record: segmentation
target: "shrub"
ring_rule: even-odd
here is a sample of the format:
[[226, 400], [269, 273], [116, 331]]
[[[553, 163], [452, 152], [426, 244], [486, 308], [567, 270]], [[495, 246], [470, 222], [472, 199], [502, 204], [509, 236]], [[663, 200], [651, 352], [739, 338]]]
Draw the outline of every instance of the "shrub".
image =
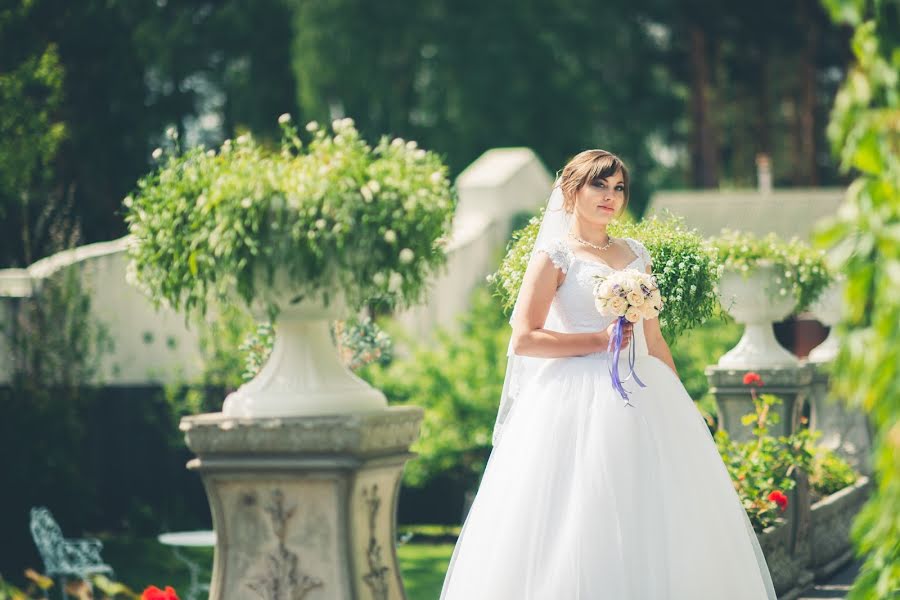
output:
[[[647, 247], [653, 261], [653, 267], [665, 304], [659, 318], [662, 331], [670, 344], [682, 333], [703, 323], [717, 311], [718, 303], [715, 290], [719, 275], [716, 251], [695, 232], [684, 227], [683, 220], [672, 217], [663, 220], [653, 217], [639, 222], [617, 221], [610, 224], [609, 235], [638, 239]], [[524, 228], [514, 233], [506, 254], [497, 272], [489, 278], [506, 311], [511, 313], [540, 225], [540, 213]]]
[[277, 266], [284, 267], [297, 297], [315, 295], [328, 304], [331, 295], [341, 293], [352, 309], [374, 299], [404, 306], [421, 298], [427, 278], [446, 262], [441, 241], [449, 228], [456, 201], [444, 166], [436, 155], [417, 148], [415, 142], [383, 137], [373, 149], [360, 138], [350, 118], [333, 122], [333, 135], [311, 123], [312, 140], [304, 145], [288, 117], [281, 119], [284, 133], [280, 151], [267, 149], [248, 136], [226, 141], [217, 152], [197, 147], [181, 155], [155, 152], [162, 166], [139, 181], [135, 193], [124, 200], [130, 235], [131, 279], [155, 301], [203, 314], [211, 297], [233, 300], [235, 293], [247, 303], [260, 299], [271, 310], [277, 308], [261, 298], [261, 277], [273, 278]]
[[795, 312], [801, 312], [817, 299], [822, 291], [831, 281], [822, 251], [813, 249], [808, 245], [795, 238], [785, 242], [773, 233], [761, 238], [751, 234], [726, 229], [713, 241], [718, 250], [724, 267], [747, 275], [758, 265], [774, 265], [779, 271], [775, 281], [781, 295], [792, 295], [796, 301]]
[[480, 478], [490, 452], [492, 432], [503, 383], [510, 329], [498, 300], [484, 287], [478, 287], [474, 293], [470, 311], [463, 316], [455, 330], [444, 328], [437, 331], [433, 341], [414, 343], [409, 358], [395, 360], [388, 366], [373, 364], [361, 370], [360, 374], [374, 386], [382, 390], [392, 403], [421, 405], [425, 411], [420, 437], [411, 449], [419, 455], [407, 464], [404, 474], [405, 482], [415, 487], [423, 486], [436, 475], [448, 474], [467, 488], [474, 487]]

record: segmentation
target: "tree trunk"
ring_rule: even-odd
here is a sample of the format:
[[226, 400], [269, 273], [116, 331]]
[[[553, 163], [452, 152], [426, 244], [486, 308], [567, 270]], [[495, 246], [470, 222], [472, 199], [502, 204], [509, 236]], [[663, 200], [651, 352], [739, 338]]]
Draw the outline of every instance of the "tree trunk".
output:
[[816, 111], [816, 59], [818, 40], [818, 20], [813, 7], [809, 7], [809, 0], [798, 0], [799, 23], [807, 26], [805, 42], [801, 55], [800, 77], [801, 75], [797, 116], [799, 129], [798, 149], [799, 183], [803, 185], [814, 186], [818, 185], [816, 157], [815, 115]]
[[760, 53], [757, 92], [757, 110], [756, 129], [754, 133], [756, 140], [756, 150], [757, 154], [763, 153], [771, 156], [771, 113], [769, 80], [770, 74], [770, 56], [768, 48], [763, 48]]
[[711, 121], [710, 78], [710, 68], [707, 56], [707, 41], [706, 34], [697, 24], [691, 24], [689, 28], [691, 80], [691, 117], [692, 121], [691, 152], [693, 186], [703, 188], [712, 188], [718, 186], [718, 157], [714, 129]]

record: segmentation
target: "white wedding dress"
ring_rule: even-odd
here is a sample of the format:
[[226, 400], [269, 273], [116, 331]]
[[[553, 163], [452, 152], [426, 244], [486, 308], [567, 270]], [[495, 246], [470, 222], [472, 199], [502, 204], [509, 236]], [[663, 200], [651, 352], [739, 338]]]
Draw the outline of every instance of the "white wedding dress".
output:
[[[771, 578], [756, 537], [703, 418], [677, 376], [665, 363], [648, 354], [641, 321], [634, 328], [637, 357], [635, 370], [646, 387], [627, 381], [632, 407], [611, 387], [607, 353], [543, 360], [525, 387], [521, 390], [490, 457], [479, 488], [456, 545], [443, 586], [440, 600], [775, 600]], [[563, 240], [541, 248], [566, 275], [553, 301], [565, 332], [600, 331], [613, 320], [596, 312], [592, 295], [593, 275], [611, 271], [610, 266], [575, 256]], [[651, 258], [639, 241], [627, 239], [636, 258], [627, 266], [644, 271]], [[625, 377], [627, 360], [624, 351], [619, 371]]]

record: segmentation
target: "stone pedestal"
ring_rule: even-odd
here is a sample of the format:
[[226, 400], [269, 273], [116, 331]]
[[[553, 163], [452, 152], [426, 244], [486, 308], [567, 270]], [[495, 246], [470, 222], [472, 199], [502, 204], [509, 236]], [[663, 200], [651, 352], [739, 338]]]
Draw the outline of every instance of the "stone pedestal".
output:
[[769, 434], [774, 436], [787, 435], [798, 429], [804, 403], [809, 401], [810, 386], [812, 379], [812, 369], [806, 366], [737, 370], [711, 364], [705, 371], [710, 384], [710, 392], [715, 396], [719, 418], [719, 427], [728, 432], [732, 439], [739, 441], [746, 441], [752, 437], [752, 426], [746, 426], [741, 423], [741, 416], [755, 411], [749, 386], [743, 384], [744, 374], [751, 370], [759, 374], [764, 382], [764, 386], [756, 389], [758, 393], [768, 393], [781, 397], [782, 404], [773, 406], [772, 410], [780, 415], [780, 423], [769, 426]]
[[827, 364], [808, 362], [809, 367], [812, 371], [811, 398], [812, 409], [810, 428], [823, 432], [819, 444], [835, 451], [863, 474], [871, 476], [871, 429], [867, 414], [861, 409], [849, 406], [842, 400], [833, 396], [830, 390], [830, 378]]
[[200, 473], [209, 499], [217, 540], [210, 594], [210, 600], [262, 599], [267, 600], [405, 600], [395, 550], [396, 528], [396, 505], [403, 465], [411, 456], [409, 446], [418, 436], [423, 409], [406, 405], [366, 413], [330, 416], [239, 419], [217, 413], [186, 417], [180, 422], [188, 446], [197, 456], [187, 467]]

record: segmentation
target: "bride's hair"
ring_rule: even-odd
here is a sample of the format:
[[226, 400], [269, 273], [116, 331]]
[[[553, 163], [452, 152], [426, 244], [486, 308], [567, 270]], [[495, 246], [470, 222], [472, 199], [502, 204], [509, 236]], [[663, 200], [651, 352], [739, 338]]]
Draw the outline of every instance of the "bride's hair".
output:
[[622, 160], [610, 152], [600, 149], [583, 150], [569, 161], [562, 170], [559, 185], [564, 196], [563, 208], [568, 214], [573, 211], [576, 194], [581, 187], [597, 179], [608, 178], [621, 169], [624, 186], [625, 202], [622, 211], [628, 204], [630, 186], [628, 170]]

